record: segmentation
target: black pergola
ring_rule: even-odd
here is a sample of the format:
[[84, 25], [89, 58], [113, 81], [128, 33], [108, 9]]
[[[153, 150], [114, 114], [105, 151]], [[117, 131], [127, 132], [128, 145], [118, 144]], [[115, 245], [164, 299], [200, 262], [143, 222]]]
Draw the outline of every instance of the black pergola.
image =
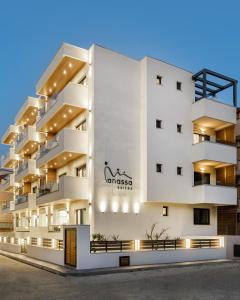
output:
[[[234, 79], [213, 71], [206, 69], [202, 69], [202, 70], [193, 75], [192, 78], [195, 82], [195, 101], [197, 101], [203, 98], [214, 97], [218, 93], [228, 88], [232, 87], [233, 92], [232, 96], [233, 106], [237, 107], [237, 85], [238, 81]], [[209, 76], [211, 76], [211, 79], [215, 77], [217, 81], [209, 80]], [[219, 83], [219, 78], [220, 80], [223, 83]]]

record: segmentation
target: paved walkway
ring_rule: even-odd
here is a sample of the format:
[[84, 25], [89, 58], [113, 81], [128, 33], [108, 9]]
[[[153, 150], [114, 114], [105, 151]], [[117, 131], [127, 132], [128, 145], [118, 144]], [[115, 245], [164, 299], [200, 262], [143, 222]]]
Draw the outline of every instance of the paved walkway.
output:
[[202, 300], [240, 300], [240, 286], [239, 282], [240, 274], [239, 262], [231, 262], [197, 265], [193, 265], [186, 267], [149, 270], [142, 272], [135, 272], [86, 277], [82, 276], [77, 277], [69, 276], [64, 277], [48, 272], [0, 255], [0, 300], [7, 300], [72, 300], [76, 299], [81, 300], [168, 300], [189, 300], [193, 299]]
[[112, 268], [105, 268], [86, 270], [77, 270], [73, 268], [61, 266], [47, 262], [42, 261], [37, 259], [31, 258], [21, 254], [16, 254], [1, 250], [0, 249], [0, 254], [9, 258], [16, 260], [47, 271], [60, 275], [65, 276], [88, 276], [108, 274], [121, 273], [131, 272], [138, 271], [144, 271], [158, 269], [175, 268], [188, 267], [200, 265], [213, 264], [228, 263], [232, 261], [227, 259], [211, 260], [204, 261], [186, 262], [166, 264], [161, 264], [147, 265], [135, 266]]

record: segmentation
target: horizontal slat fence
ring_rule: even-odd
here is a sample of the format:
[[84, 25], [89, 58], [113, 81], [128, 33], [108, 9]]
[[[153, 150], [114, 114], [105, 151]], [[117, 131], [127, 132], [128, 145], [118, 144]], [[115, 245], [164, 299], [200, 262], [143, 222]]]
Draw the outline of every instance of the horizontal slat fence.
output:
[[185, 248], [185, 241], [183, 240], [141, 240], [140, 243], [140, 250], [172, 250], [181, 249]]
[[91, 241], [90, 244], [90, 251], [95, 253], [98, 252], [114, 252], [133, 251], [134, 249], [134, 240], [126, 240], [122, 241]]

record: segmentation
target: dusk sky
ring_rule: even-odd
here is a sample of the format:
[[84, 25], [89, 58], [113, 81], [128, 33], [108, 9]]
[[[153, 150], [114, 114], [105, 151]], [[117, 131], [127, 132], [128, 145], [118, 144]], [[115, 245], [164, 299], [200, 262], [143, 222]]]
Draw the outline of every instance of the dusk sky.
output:
[[[152, 0], [90, 1], [73, 0], [63, 1], [55, 0], [23, 1], [2, 1], [0, 11], [0, 57], [1, 73], [0, 88], [1, 92], [0, 131], [1, 136], [9, 125], [14, 122], [14, 117], [28, 95], [35, 96], [35, 85], [44, 70], [63, 41], [87, 48], [96, 43], [107, 47], [137, 59], [147, 55], [164, 60], [194, 72], [204, 67], [208, 68], [240, 80], [240, 27], [239, 23], [240, 9], [240, 1], [156, 1]], [[7, 146], [0, 146], [0, 154], [7, 152]]]

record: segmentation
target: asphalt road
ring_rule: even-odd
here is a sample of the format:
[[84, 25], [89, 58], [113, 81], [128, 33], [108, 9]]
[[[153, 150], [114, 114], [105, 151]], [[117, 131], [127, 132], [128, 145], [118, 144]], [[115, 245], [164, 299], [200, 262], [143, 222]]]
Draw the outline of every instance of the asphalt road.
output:
[[62, 277], [1, 256], [0, 257], [0, 300], [37, 299], [45, 300], [46, 299], [85, 299], [89, 300], [100, 299], [114, 300], [131, 299], [138, 300], [145, 299], [149, 300], [154, 299], [203, 299], [207, 300], [216, 299], [240, 299], [240, 263], [233, 263], [176, 268], [145, 271], [140, 271], [128, 273], [115, 274], [81, 277]]

